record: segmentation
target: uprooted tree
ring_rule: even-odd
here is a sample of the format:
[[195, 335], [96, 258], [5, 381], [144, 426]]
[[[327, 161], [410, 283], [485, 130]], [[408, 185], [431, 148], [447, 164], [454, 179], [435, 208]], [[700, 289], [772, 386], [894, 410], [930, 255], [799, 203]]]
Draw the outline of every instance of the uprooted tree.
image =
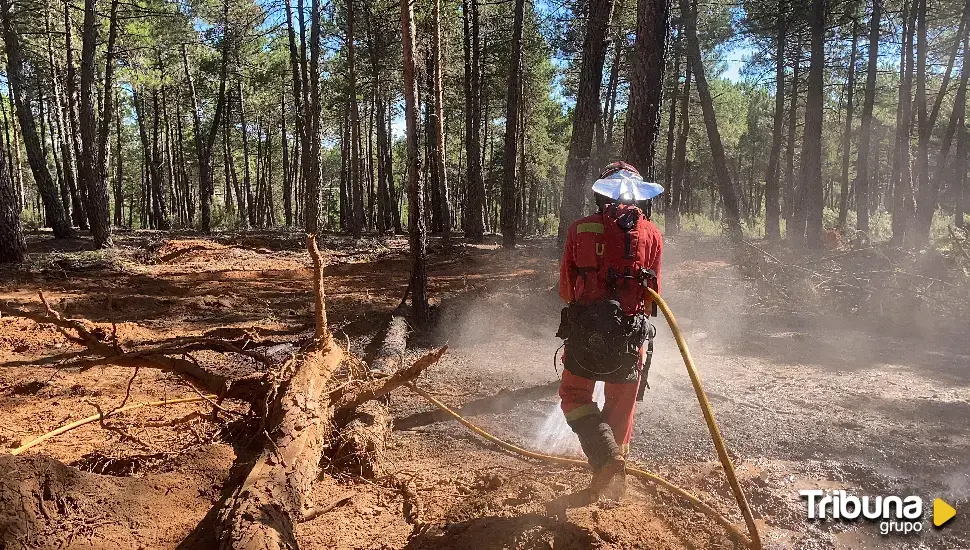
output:
[[[209, 401], [215, 409], [225, 397], [249, 402], [255, 441], [263, 442], [253, 456], [238, 456], [234, 470], [246, 472], [228, 482], [221, 499], [179, 547], [188, 548], [297, 548], [294, 525], [317, 514], [308, 494], [321, 472], [321, 461], [325, 456], [330, 464], [352, 464], [353, 474], [373, 476], [382, 469], [380, 463], [391, 422], [384, 399], [393, 390], [408, 383], [440, 359], [446, 348], [432, 352], [405, 367], [402, 360], [406, 335], [402, 307], [396, 310], [375, 345], [379, 350], [371, 367], [339, 347], [328, 329], [322, 277], [323, 261], [312, 234], [306, 242], [314, 267], [315, 330], [307, 343], [279, 364], [257, 350], [265, 343], [249, 335], [234, 340], [223, 336], [234, 331], [212, 331], [201, 337], [175, 339], [136, 349], [123, 349], [114, 331], [86, 320], [62, 317], [40, 293], [44, 313], [0, 305], [1, 313], [54, 325], [69, 340], [86, 348], [83, 357], [58, 366], [85, 369], [104, 364], [134, 368], [151, 367], [176, 373], [219, 398]], [[52, 460], [45, 480], [7, 479], [0, 473], [0, 501], [12, 523], [4, 529], [4, 538], [32, 531], [50, 520], [50, 512], [44, 505], [45, 494], [27, 495], [23, 492], [57, 491], [57, 483], [51, 484], [50, 475], [81, 477], [90, 475]], [[228, 357], [256, 364], [249, 374], [228, 377], [200, 363], [182, 358], [190, 352], [204, 349], [225, 353]], [[36, 461], [39, 457], [0, 456], [1, 472], [26, 471], [30, 468], [17, 468], [17, 461]], [[407, 486], [400, 489], [407, 500]]]

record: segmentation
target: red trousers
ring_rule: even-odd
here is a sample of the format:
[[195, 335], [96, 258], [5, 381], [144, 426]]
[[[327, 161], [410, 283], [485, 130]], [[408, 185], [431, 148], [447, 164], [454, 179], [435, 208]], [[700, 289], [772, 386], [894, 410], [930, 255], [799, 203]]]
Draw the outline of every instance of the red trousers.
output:
[[601, 412], [603, 420], [611, 427], [615, 440], [624, 452], [628, 450], [632, 432], [633, 420], [639, 383], [605, 383], [605, 402], [603, 410], [599, 411], [598, 405], [593, 401], [594, 381], [571, 373], [564, 369], [559, 392], [562, 409], [568, 422], [593, 414]]

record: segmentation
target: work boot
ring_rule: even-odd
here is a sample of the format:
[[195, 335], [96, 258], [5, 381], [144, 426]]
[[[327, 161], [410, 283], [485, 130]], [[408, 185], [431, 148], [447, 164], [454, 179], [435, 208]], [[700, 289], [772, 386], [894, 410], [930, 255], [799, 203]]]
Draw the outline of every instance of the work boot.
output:
[[622, 451], [615, 441], [612, 430], [608, 424], [604, 422], [600, 414], [596, 413], [569, 422], [570, 426], [577, 435], [588, 460], [593, 476], [590, 486], [590, 491], [597, 495], [601, 494], [617, 474], [624, 471], [625, 461]]

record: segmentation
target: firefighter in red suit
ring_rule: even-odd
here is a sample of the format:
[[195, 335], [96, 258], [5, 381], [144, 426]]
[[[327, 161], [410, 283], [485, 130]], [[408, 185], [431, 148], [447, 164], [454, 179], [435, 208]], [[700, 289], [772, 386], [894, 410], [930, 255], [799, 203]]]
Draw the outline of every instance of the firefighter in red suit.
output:
[[[663, 240], [660, 231], [650, 220], [650, 198], [663, 191], [661, 186], [642, 180], [634, 167], [618, 161], [606, 167], [593, 187], [598, 212], [574, 222], [569, 228], [561, 263], [560, 296], [569, 305], [564, 310], [560, 336], [565, 338], [564, 369], [559, 394], [567, 423], [578, 436], [593, 473], [590, 489], [597, 497], [610, 487], [613, 495], [622, 495], [625, 458], [632, 432], [634, 411], [646, 355], [644, 342], [654, 334], [647, 318], [653, 311], [653, 304], [644, 298], [644, 285], [658, 290]], [[605, 405], [601, 411], [593, 399], [595, 381], [605, 381]]]

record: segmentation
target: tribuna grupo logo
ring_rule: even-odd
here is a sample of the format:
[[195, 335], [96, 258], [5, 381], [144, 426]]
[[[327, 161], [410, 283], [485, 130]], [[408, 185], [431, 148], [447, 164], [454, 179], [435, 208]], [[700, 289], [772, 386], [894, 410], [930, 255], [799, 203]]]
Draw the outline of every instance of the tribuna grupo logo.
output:
[[923, 499], [917, 496], [863, 496], [859, 497], [849, 494], [844, 490], [799, 490], [799, 495], [807, 501], [807, 511], [809, 519], [822, 521], [830, 519], [853, 521], [860, 519], [879, 522], [879, 532], [884, 535], [892, 533], [905, 534], [923, 531]]

